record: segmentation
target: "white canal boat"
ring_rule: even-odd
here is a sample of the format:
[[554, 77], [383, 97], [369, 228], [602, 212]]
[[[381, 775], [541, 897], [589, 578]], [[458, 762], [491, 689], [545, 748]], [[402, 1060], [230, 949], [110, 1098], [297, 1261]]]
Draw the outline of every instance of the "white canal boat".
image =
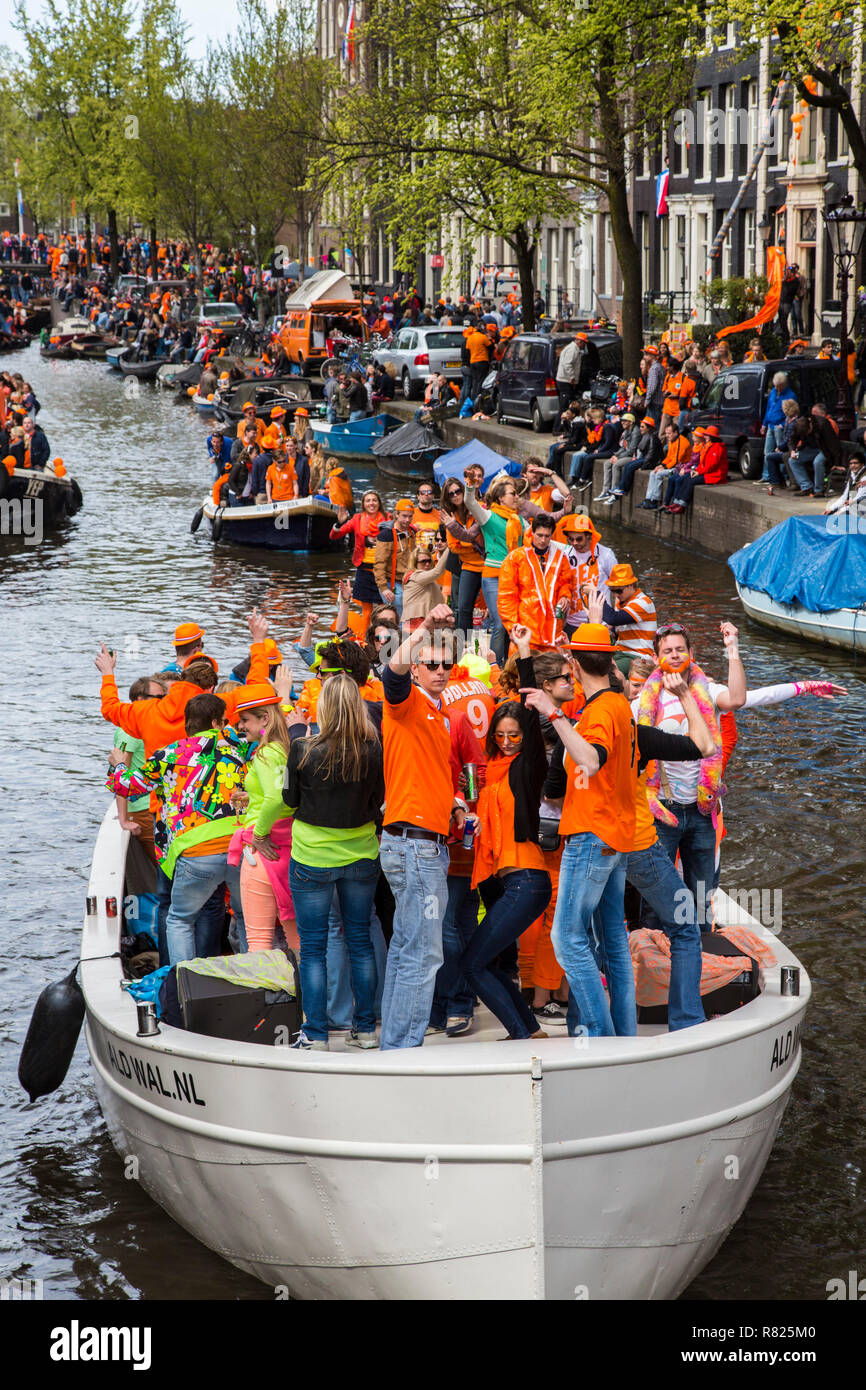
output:
[[796, 601], [789, 603], [778, 602], [766, 593], [736, 582], [738, 594], [747, 616], [760, 624], [800, 638], [854, 651], [866, 651], [866, 607], [833, 609], [823, 612], [815, 612]]
[[778, 963], [761, 972], [761, 994], [734, 1013], [678, 1033], [642, 1026], [638, 1038], [501, 1041], [502, 1029], [488, 1014], [470, 1037], [428, 1039], [423, 1048], [385, 1052], [307, 1052], [229, 1042], [163, 1026], [155, 1036], [137, 1037], [137, 1007], [124, 990], [117, 952], [120, 916], [106, 916], [106, 900], [122, 900], [127, 839], [112, 807], [105, 816], [96, 844], [88, 892], [98, 909], [85, 917], [80, 971], [97, 1093], [113, 1143], [121, 1156], [136, 1156], [142, 1186], [174, 1219], [213, 1251], [267, 1284], [302, 1299], [674, 1299], [699, 1275], [743, 1212], [767, 1161], [801, 1061], [801, 1031], [811, 986], [801, 967], [799, 997], [781, 994], [780, 967], [800, 964], [786, 947], [746, 915], [738, 919], [769, 941]]

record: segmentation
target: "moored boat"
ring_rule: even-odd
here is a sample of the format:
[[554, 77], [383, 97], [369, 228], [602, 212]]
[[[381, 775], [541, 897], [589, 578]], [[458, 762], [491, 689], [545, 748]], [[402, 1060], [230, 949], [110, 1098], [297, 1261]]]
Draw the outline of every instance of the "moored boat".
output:
[[739, 596], [747, 615], [756, 622], [796, 637], [856, 651], [866, 651], [866, 517], [845, 511], [822, 517], [791, 517], [732, 555], [728, 562], [734, 574]]
[[121, 361], [130, 356], [133, 349], [129, 344], [120, 344], [119, 346], [110, 348], [106, 351], [105, 359], [107, 366], [112, 370], [120, 371], [121, 365]]
[[336, 520], [336, 509], [328, 502], [313, 498], [301, 498], [249, 506], [217, 507], [208, 496], [193, 519], [191, 530], [196, 531], [203, 517], [210, 521], [213, 541], [281, 551], [337, 551], [346, 549], [346, 540], [331, 541], [330, 534]]
[[447, 446], [434, 428], [419, 421], [411, 421], [404, 424], [398, 429], [375, 441], [372, 448], [377, 468], [388, 477], [417, 483], [433, 480], [434, 461], [447, 451]]
[[9, 504], [34, 509], [34, 519], [38, 513], [41, 529], [50, 528], [75, 515], [81, 507], [83, 500], [81, 490], [76, 480], [66, 474], [59, 476], [52, 469], [16, 468], [10, 473], [0, 466], [0, 501], [8, 513]]
[[[350, 1052], [334, 1039], [329, 1054], [226, 1041], [162, 1025], [154, 1035], [138, 1037], [136, 1007], [125, 991], [118, 952], [128, 839], [112, 805], [102, 822], [93, 857], [81, 950], [87, 1038], [99, 1101], [119, 1155], [137, 1157], [136, 1175], [149, 1195], [197, 1239], [248, 1273], [301, 1299], [674, 1299], [710, 1260], [742, 1213], [763, 1171], [801, 1062], [801, 1031], [810, 993], [809, 979], [792, 952], [745, 913], [736, 916], [769, 946], [776, 961], [762, 970], [759, 996], [729, 1015], [674, 1033], [642, 1024], [638, 1038], [500, 1040], [502, 1028], [486, 1015], [472, 1036], [429, 1038], [422, 1049]], [[799, 972], [799, 994], [783, 993], [782, 968]]]
[[299, 376], [268, 378], [253, 376], [235, 384], [226, 391], [217, 391], [214, 396], [216, 417], [223, 423], [236, 424], [242, 416], [244, 406], [251, 402], [255, 405], [257, 417], [267, 420], [274, 406], [282, 406], [290, 418], [299, 406], [318, 409], [322, 406], [313, 407], [313, 384], [309, 379]]
[[326, 420], [310, 422], [314, 438], [328, 454], [368, 457], [372, 455], [374, 443], [402, 426], [404, 422], [385, 412], [354, 421], [331, 423]]
[[153, 381], [164, 362], [165, 358], [155, 358], [143, 360], [135, 360], [124, 355], [120, 360], [119, 364], [120, 370], [124, 376], [137, 378], [138, 380]]

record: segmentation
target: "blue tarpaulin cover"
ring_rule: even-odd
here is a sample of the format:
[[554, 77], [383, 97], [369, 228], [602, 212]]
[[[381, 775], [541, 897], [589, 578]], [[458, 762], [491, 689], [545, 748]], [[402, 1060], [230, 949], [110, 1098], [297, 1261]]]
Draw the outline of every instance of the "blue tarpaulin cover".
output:
[[857, 534], [855, 517], [792, 517], [771, 529], [764, 536], [733, 554], [728, 562], [740, 585], [768, 594], [776, 602], [788, 604], [798, 602], [812, 612], [821, 613], [842, 608], [857, 608], [866, 603], [866, 534]]
[[434, 463], [433, 467], [435, 480], [441, 486], [450, 476], [462, 481], [464, 470], [471, 465], [480, 465], [484, 470], [484, 485], [485, 489], [497, 474], [505, 472], [515, 477], [520, 476], [522, 470], [519, 464], [497, 453], [489, 448], [477, 438], [458, 448], [441, 455]]

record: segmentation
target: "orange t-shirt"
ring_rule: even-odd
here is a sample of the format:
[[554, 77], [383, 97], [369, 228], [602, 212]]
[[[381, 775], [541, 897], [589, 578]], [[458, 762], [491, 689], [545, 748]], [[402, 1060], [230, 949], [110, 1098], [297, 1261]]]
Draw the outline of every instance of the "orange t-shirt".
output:
[[237, 430], [237, 438], [243, 439], [246, 428], [250, 424], [255, 424], [256, 430], [256, 442], [261, 446], [267, 427], [264, 421], [257, 417], [251, 420], [244, 415], [238, 423]]
[[435, 508], [426, 513], [416, 506], [412, 520], [412, 524], [416, 531], [416, 544], [425, 546], [431, 550], [440, 526], [438, 513]]
[[295, 495], [296, 475], [293, 464], [289, 463], [287, 467], [278, 467], [275, 462], [267, 469], [266, 478], [271, 484], [271, 497], [273, 501], [292, 500]]
[[640, 851], [650, 848], [658, 839], [655, 820], [648, 803], [646, 791], [647, 777], [656, 764], [653, 759], [639, 776], [635, 807], [636, 813], [635, 831], [633, 845], [633, 851]]
[[586, 702], [577, 724], [577, 732], [589, 743], [598, 745], [606, 751], [608, 757], [594, 776], [586, 778], [566, 754], [567, 785], [560, 826], [562, 836], [590, 831], [612, 849], [625, 853], [632, 851], [635, 838], [638, 754], [636, 728], [628, 702], [622, 694], [609, 690], [602, 690]]
[[446, 712], [458, 711], [465, 714], [476, 737], [483, 744], [487, 734], [491, 718], [496, 708], [496, 702], [489, 688], [480, 679], [472, 678], [467, 680], [448, 685], [442, 693], [441, 700]]
[[454, 797], [450, 762], [451, 742], [447, 716], [413, 683], [407, 700], [394, 704], [385, 699], [383, 717], [384, 767], [386, 789], [384, 823], [402, 822], [444, 835], [448, 834]]

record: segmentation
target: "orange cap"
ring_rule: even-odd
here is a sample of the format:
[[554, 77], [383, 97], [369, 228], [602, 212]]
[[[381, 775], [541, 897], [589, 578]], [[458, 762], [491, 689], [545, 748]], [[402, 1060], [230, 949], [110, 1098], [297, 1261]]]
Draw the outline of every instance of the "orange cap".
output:
[[279, 703], [281, 698], [269, 681], [245, 685], [243, 698], [238, 699], [236, 707], [237, 713]]
[[415, 504], [410, 498], [403, 498], [398, 500], [394, 506], [394, 512], [410, 510], [414, 513], [415, 509]]
[[265, 449], [268, 450], [275, 448], [278, 443], [278, 435], [269, 429], [266, 429], [262, 438], [262, 443]]
[[613, 566], [606, 582], [608, 589], [613, 589], [623, 587], [637, 583], [638, 581], [630, 564], [626, 563], [619, 563]]
[[647, 415], [641, 420], [641, 424], [643, 424], [654, 428], [656, 424], [656, 420], [651, 416]]
[[562, 528], [564, 532], [568, 532], [593, 531], [594, 527], [591, 519], [587, 513], [574, 513], [562, 519]]
[[267, 656], [269, 664], [279, 664], [283, 660], [282, 655], [275, 641], [268, 637], [264, 642], [265, 653]]
[[189, 622], [181, 624], [176, 628], [173, 641], [173, 645], [178, 646], [185, 646], [192, 642], [201, 640], [204, 636], [204, 630], [196, 623]]
[[571, 648], [578, 650], [594, 652], [607, 652], [614, 653], [616, 649], [611, 642], [609, 631], [604, 624], [583, 623], [578, 627], [570, 644]]

